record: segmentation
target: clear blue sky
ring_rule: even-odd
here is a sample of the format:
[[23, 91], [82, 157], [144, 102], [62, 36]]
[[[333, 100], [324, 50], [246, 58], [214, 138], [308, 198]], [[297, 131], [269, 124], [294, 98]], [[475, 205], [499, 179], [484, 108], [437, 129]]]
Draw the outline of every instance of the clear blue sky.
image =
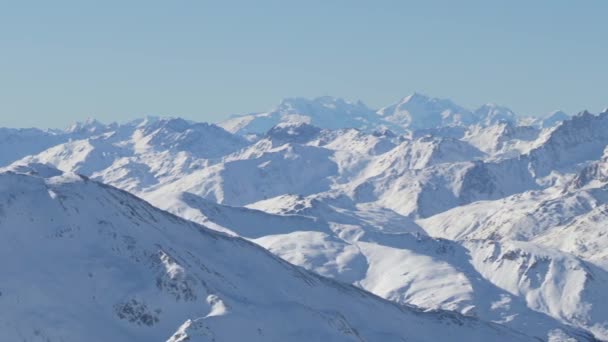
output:
[[345, 1], [333, 0], [293, 1], [197, 1], [193, 0], [19, 1], [0, 0], [0, 126], [62, 127], [73, 121], [91, 116], [104, 121], [121, 121], [144, 115], [174, 115], [202, 121], [218, 121], [230, 114], [271, 109], [282, 97], [331, 95], [362, 101], [375, 108], [386, 105], [414, 91], [438, 97], [448, 97], [463, 105], [474, 107], [487, 102], [502, 103], [523, 114], [538, 114], [557, 109], [575, 112], [585, 108], [597, 112], [608, 105], [608, 1], [503, 1], [499, 0], [459, 1]]

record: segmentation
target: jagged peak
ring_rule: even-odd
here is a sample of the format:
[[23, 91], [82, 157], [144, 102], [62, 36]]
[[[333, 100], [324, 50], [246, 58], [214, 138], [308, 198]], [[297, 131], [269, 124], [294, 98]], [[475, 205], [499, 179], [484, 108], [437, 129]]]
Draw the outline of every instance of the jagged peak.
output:
[[403, 103], [408, 102], [424, 102], [429, 101], [432, 99], [428, 96], [417, 92], [413, 92], [413, 93], [402, 98], [399, 102]]
[[108, 126], [95, 119], [91, 117], [87, 117], [84, 121], [79, 121], [75, 122], [66, 128], [65, 132], [70, 133], [85, 132], [83, 131], [94, 132], [98, 131]]

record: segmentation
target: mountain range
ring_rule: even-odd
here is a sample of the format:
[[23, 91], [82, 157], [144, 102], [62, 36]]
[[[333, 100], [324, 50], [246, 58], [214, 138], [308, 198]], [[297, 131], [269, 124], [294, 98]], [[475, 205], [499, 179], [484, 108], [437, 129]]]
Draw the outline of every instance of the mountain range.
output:
[[271, 111], [235, 116], [216, 125], [175, 118], [145, 118], [124, 123], [105, 124], [92, 120], [75, 124], [64, 130], [0, 129], [1, 215], [7, 280], [1, 287], [0, 323], [10, 340], [46, 341], [112, 340], [209, 341], [259, 340], [414, 341], [458, 340], [479, 341], [520, 340], [577, 341], [608, 340], [608, 147], [608, 112], [570, 116], [560, 111], [536, 118], [523, 118], [504, 106], [486, 104], [472, 111], [447, 100], [413, 94], [380, 109], [331, 97], [286, 99]]

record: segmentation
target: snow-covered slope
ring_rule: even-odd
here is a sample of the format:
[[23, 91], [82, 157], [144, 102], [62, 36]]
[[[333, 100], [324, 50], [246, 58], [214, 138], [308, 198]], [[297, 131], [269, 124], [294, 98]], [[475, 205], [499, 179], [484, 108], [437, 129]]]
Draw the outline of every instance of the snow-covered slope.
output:
[[602, 339], [608, 339], [608, 310], [605, 286], [608, 276], [608, 236], [606, 230], [608, 199], [608, 187], [600, 174], [598, 179], [584, 183], [573, 182], [554, 186], [542, 191], [530, 191], [494, 201], [481, 201], [452, 209], [417, 222], [431, 235], [461, 241], [472, 253], [475, 266], [488, 279], [501, 288], [525, 298], [529, 307], [570, 323], [586, 328]]
[[566, 185], [567, 190], [573, 190], [585, 187], [598, 186], [608, 183], [608, 145], [604, 151], [601, 159], [590, 163], [580, 170], [570, 182], [570, 183]]
[[[481, 277], [471, 263], [467, 249], [449, 241], [427, 238], [418, 226], [406, 218], [397, 214], [359, 206], [358, 210], [347, 210], [331, 205], [342, 199], [318, 199], [310, 197], [284, 196], [259, 202], [246, 208], [239, 208], [220, 205], [190, 194], [184, 194], [177, 197], [165, 197], [151, 198], [152, 203], [168, 209], [182, 217], [208, 225], [214, 229], [249, 238], [284, 259], [320, 274], [354, 284], [383, 297], [399, 303], [415, 305], [430, 309], [447, 309], [501, 323], [517, 330], [521, 330], [543, 339], [554, 329], [568, 329], [551, 317], [533, 311], [527, 308], [525, 300], [497, 287]], [[379, 222], [376, 217], [381, 217], [385, 221]], [[503, 301], [504, 305], [492, 304]]]
[[[130, 191], [139, 191], [163, 181], [177, 179], [209, 164], [211, 160], [216, 160], [251, 144], [241, 137], [229, 133], [217, 126], [203, 123], [193, 123], [185, 120], [172, 118], [161, 119], [155, 118], [148, 118], [119, 125], [115, 124], [104, 126], [103, 133], [97, 134], [100, 129], [96, 123], [92, 129], [84, 129], [87, 125], [82, 124], [76, 125], [79, 129], [69, 131], [80, 137], [52, 147], [37, 154], [25, 157], [23, 162], [48, 163], [62, 170], [83, 174], [121, 187]], [[95, 132], [91, 136], [83, 135], [82, 130]]]
[[474, 147], [466, 143], [456, 139], [446, 138], [437, 138], [430, 136], [426, 136], [410, 141], [405, 141], [381, 156], [370, 166], [369, 174], [373, 174], [375, 170], [392, 170], [421, 169], [433, 165], [474, 160], [483, 157], [483, 153]]
[[[357, 179], [347, 187], [352, 197], [361, 202], [374, 202], [404, 215], [415, 217], [427, 217], [464, 204], [480, 200], [495, 199], [538, 187], [527, 167], [526, 161], [518, 158], [497, 161], [465, 160], [474, 158], [475, 154], [459, 154], [463, 149], [457, 147], [448, 149], [449, 154], [438, 154], [455, 160], [441, 163], [442, 159], [434, 159], [439, 163], [420, 168], [412, 168], [416, 164], [407, 164], [400, 167], [401, 158], [395, 159], [400, 163], [396, 165], [380, 158]], [[479, 151], [460, 141], [456, 146], [466, 146], [463, 151]], [[415, 154], [418, 158], [425, 154]], [[377, 166], [384, 164], [384, 169]], [[399, 157], [406, 155], [399, 153]], [[464, 161], [457, 161], [460, 157]], [[428, 160], [424, 157], [421, 161]]]
[[30, 162], [51, 164], [60, 169], [87, 175], [104, 169], [112, 165], [116, 159], [131, 155], [131, 152], [123, 147], [113, 143], [107, 136], [101, 136], [88, 138], [81, 140], [69, 141], [65, 143], [57, 145], [34, 156], [27, 157], [26, 160]]
[[540, 122], [541, 127], [545, 128], [557, 126], [556, 125], [571, 118], [571, 116], [566, 113], [562, 111], [558, 110], [550, 113], [543, 117], [541, 121]]
[[486, 126], [480, 125], [473, 126], [466, 134], [463, 139], [479, 149], [493, 156], [507, 157], [511, 157], [527, 153], [534, 147], [539, 137], [540, 131], [532, 126], [517, 126], [511, 122], [507, 121], [503, 121], [495, 124]]
[[[225, 236], [161, 211], [129, 194], [73, 174], [65, 174], [47, 167], [34, 166], [0, 174], [2, 246], [0, 250], [3, 274], [0, 319], [3, 338], [7, 340], [48, 341], [237, 341], [321, 340], [344, 341], [376, 340], [391, 341], [437, 341], [449, 336], [458, 340], [477, 341], [533, 341], [531, 337], [474, 319], [442, 311], [425, 313], [413, 308], [396, 305], [365, 292], [318, 276], [281, 261], [262, 249], [239, 238]], [[564, 333], [551, 331], [556, 336]]]
[[585, 168], [569, 182], [551, 187], [541, 191], [531, 191], [518, 194], [494, 201], [481, 201], [449, 210], [426, 219], [418, 221], [430, 234], [455, 240], [470, 239], [514, 240], [533, 241], [542, 245], [559, 249], [582, 258], [608, 270], [608, 255], [604, 252], [608, 247], [608, 236], [605, 232], [605, 217], [608, 204], [608, 184], [605, 176], [606, 164], [603, 160]]
[[504, 290], [525, 298], [529, 308], [546, 313], [563, 321], [589, 329], [599, 338], [604, 340], [608, 339], [608, 292], [605, 285], [608, 280], [608, 272], [565, 253], [551, 249], [543, 248], [531, 243], [513, 241], [500, 244], [492, 240], [482, 242], [468, 242], [464, 245], [470, 249], [473, 256], [473, 263], [483, 276]]
[[204, 158], [215, 158], [223, 156], [233, 152], [249, 144], [244, 139], [239, 136], [234, 135], [215, 125], [204, 123], [192, 123], [182, 119], [174, 118], [175, 119], [159, 120], [147, 125], [140, 125], [133, 135], [138, 149], [148, 149], [173, 152], [187, 151], [195, 157]]
[[234, 205], [244, 205], [267, 198], [287, 193], [299, 193], [305, 195], [329, 190], [331, 183], [330, 177], [336, 174], [338, 170], [336, 163], [331, 159], [331, 151], [323, 148], [293, 144], [286, 144], [262, 152], [249, 158], [234, 158], [193, 172], [180, 178], [173, 182], [167, 183], [152, 190], [157, 193], [188, 192], [222, 203]]
[[608, 111], [595, 115], [585, 111], [564, 122], [555, 128], [543, 144], [529, 152], [531, 158], [532, 166], [535, 170], [537, 176], [543, 176], [549, 174], [552, 170], [571, 171], [579, 163], [600, 159], [608, 142]]

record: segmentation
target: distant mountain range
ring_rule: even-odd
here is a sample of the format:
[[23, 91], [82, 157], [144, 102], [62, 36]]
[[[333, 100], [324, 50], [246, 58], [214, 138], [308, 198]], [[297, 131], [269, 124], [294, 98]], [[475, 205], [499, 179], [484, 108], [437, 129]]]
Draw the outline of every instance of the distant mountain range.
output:
[[516, 123], [521, 120], [540, 127], [550, 127], [566, 119], [569, 116], [560, 110], [537, 118], [530, 117], [526, 118], [520, 117], [508, 108], [494, 104], [486, 104], [475, 110], [470, 110], [456, 104], [450, 100], [433, 98], [417, 93], [401, 98], [398, 102], [376, 110], [372, 109], [360, 102], [352, 103], [339, 98], [326, 96], [313, 99], [297, 98], [284, 99], [277, 107], [268, 112], [238, 115], [218, 124], [231, 133], [246, 134], [258, 134], [266, 132], [272, 127], [280, 123], [307, 123], [325, 129], [354, 128], [369, 131], [385, 127], [400, 133], [407, 129], [413, 130], [434, 129], [445, 127], [480, 125], [490, 125], [502, 122]]

